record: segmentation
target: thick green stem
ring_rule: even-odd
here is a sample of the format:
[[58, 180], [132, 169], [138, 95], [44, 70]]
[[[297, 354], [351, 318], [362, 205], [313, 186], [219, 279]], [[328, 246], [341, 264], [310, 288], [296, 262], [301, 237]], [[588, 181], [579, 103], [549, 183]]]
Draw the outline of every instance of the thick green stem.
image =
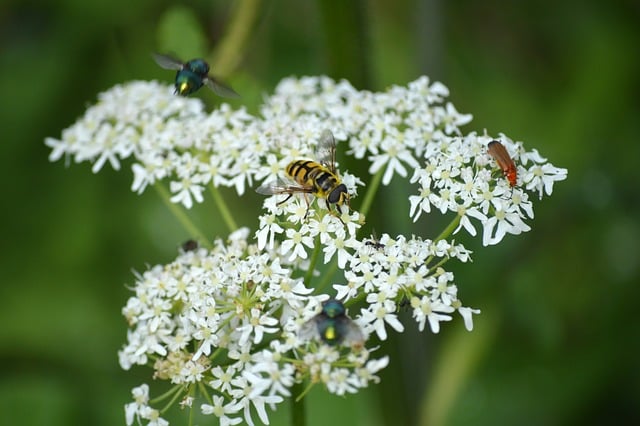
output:
[[190, 219], [181, 207], [170, 200], [170, 195], [165, 187], [158, 182], [155, 182], [154, 187], [160, 196], [165, 204], [185, 229], [190, 236], [198, 239], [198, 241], [206, 247], [211, 249], [211, 246], [206, 237], [201, 231]]
[[332, 277], [337, 269], [337, 264], [335, 261], [328, 269], [324, 275], [324, 278], [315, 287], [316, 292], [320, 293], [321, 292], [327, 287]]
[[304, 399], [298, 400], [298, 396], [304, 392], [303, 383], [296, 383], [292, 386], [291, 407], [291, 426], [306, 426], [306, 421], [305, 404]]
[[214, 74], [224, 79], [234, 72], [240, 62], [253, 29], [261, 8], [261, 0], [240, 0], [235, 3], [230, 22], [225, 35], [218, 45], [211, 61]]
[[238, 229], [238, 227], [224, 199], [217, 188], [213, 184], [209, 187], [214, 200], [221, 214], [224, 221], [230, 232], [233, 232]]
[[446, 238], [450, 236], [458, 225], [461, 219], [461, 216], [457, 214], [455, 217], [447, 226], [441, 233], [438, 237], [435, 238], [434, 243]]

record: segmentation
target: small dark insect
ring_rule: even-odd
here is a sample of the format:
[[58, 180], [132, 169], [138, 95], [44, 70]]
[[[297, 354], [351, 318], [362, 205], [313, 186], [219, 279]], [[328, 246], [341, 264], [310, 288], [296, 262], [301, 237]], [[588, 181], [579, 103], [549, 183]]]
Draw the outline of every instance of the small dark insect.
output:
[[190, 239], [183, 243], [181, 247], [184, 252], [195, 251], [199, 246], [196, 240]]
[[377, 237], [375, 231], [374, 231], [370, 238], [364, 241], [365, 245], [372, 247], [378, 250], [384, 249], [385, 245], [381, 243], [379, 239]]
[[239, 96], [233, 89], [209, 74], [209, 65], [202, 59], [193, 59], [185, 63], [171, 56], [155, 53], [152, 55], [156, 63], [160, 66], [165, 69], [177, 70], [175, 81], [175, 93], [184, 96], [194, 93], [204, 85], [210, 88], [213, 92], [222, 97], [235, 98]]

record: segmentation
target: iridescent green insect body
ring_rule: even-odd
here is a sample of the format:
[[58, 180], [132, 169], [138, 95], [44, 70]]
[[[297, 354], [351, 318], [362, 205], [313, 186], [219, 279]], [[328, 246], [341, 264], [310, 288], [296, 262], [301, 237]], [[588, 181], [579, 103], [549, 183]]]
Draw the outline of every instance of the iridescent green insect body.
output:
[[157, 64], [163, 68], [177, 70], [175, 81], [175, 93], [184, 96], [190, 95], [198, 90], [204, 85], [208, 86], [216, 94], [223, 97], [238, 97], [239, 95], [230, 87], [226, 85], [209, 74], [209, 66], [203, 59], [193, 59], [185, 63], [171, 56], [154, 53], [153, 57]]
[[310, 338], [314, 336], [319, 337], [326, 345], [335, 346], [342, 344], [349, 346], [361, 346], [364, 342], [364, 336], [361, 330], [346, 314], [346, 310], [344, 306], [340, 301], [334, 299], [330, 299], [323, 303], [322, 311], [302, 326], [300, 333], [302, 338]]

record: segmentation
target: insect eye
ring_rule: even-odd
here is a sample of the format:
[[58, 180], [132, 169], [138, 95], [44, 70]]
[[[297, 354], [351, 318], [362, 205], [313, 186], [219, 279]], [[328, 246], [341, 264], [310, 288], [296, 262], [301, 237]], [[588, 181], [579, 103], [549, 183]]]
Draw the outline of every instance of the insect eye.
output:
[[341, 184], [338, 186], [328, 195], [327, 200], [329, 203], [333, 204], [337, 203], [341, 204], [343, 203], [345, 198], [347, 198], [347, 190], [345, 184]]

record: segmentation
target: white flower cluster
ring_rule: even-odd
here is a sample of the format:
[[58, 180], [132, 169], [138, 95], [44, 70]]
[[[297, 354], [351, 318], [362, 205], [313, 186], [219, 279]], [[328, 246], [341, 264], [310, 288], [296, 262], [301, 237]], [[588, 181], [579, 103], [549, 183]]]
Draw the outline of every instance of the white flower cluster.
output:
[[334, 285], [339, 300], [366, 297], [366, 307], [361, 310], [362, 317], [360, 322], [366, 332], [375, 331], [380, 340], [386, 340], [387, 336], [386, 325], [399, 332], [405, 331], [396, 314], [399, 306], [410, 305], [420, 331], [424, 329], [427, 319], [433, 333], [439, 333], [439, 321], [449, 321], [453, 318], [448, 314], [457, 310], [463, 318], [467, 329], [473, 330], [472, 315], [481, 311], [462, 306], [457, 296], [457, 288], [453, 281], [453, 273], [445, 271], [441, 265], [452, 258], [466, 263], [470, 258], [470, 252], [461, 245], [456, 245], [443, 240], [435, 242], [414, 237], [408, 240], [403, 235], [393, 239], [387, 234], [383, 234], [380, 240], [371, 239], [365, 240], [351, 257], [344, 273], [347, 285]]
[[[216, 241], [210, 250], [203, 248], [184, 249], [172, 263], [153, 267], [136, 277], [135, 294], [122, 310], [130, 325], [127, 343], [119, 353], [120, 365], [127, 370], [137, 364], [154, 366], [154, 377], [175, 384], [173, 399], [183, 394], [182, 405], [192, 406], [196, 390], [204, 399], [199, 408], [203, 414], [216, 416], [222, 426], [243, 422], [253, 425], [252, 414], [268, 425], [266, 406], [273, 408], [303, 382], [321, 383], [333, 394], [351, 393], [378, 381], [377, 372], [388, 364], [388, 358], [371, 359], [366, 335], [386, 340], [389, 330], [404, 331], [397, 312], [409, 309], [421, 332], [428, 325], [433, 334], [457, 311], [470, 331], [478, 310], [463, 306], [452, 273], [442, 267], [449, 259], [468, 262], [471, 252], [446, 238], [461, 229], [474, 236], [481, 225], [483, 245], [497, 244], [507, 235], [529, 231], [526, 221], [534, 217], [531, 195], [551, 195], [554, 182], [565, 179], [568, 171], [553, 166], [535, 150], [531, 150], [501, 134], [498, 138], [472, 133], [463, 135], [458, 127], [470, 122], [472, 116], [458, 113], [451, 103], [446, 103], [447, 87], [423, 77], [403, 87], [395, 85], [384, 92], [358, 91], [345, 81], [336, 82], [326, 77], [285, 78], [261, 107], [258, 117], [225, 104], [208, 114], [198, 99], [173, 96], [173, 87], [152, 82], [134, 82], [115, 87], [99, 96], [99, 101], [58, 139], [48, 138], [52, 162], [63, 157], [92, 162], [95, 173], [108, 161], [116, 170], [124, 158], [133, 157], [133, 191], [138, 192], [166, 180], [173, 202], [189, 207], [202, 200], [206, 186], [228, 186], [242, 196], [247, 187], [277, 185], [285, 189], [265, 199], [254, 244], [249, 242], [246, 228], [232, 234], [227, 242]], [[400, 177], [417, 186], [416, 194], [407, 197], [406, 217], [418, 221], [424, 212], [454, 213], [452, 224], [441, 237], [432, 240], [383, 234], [379, 240], [359, 236], [368, 206], [358, 211], [358, 189], [369, 191], [364, 198], [371, 201], [374, 190]], [[305, 159], [316, 160], [315, 170], [346, 186], [350, 202], [328, 202], [328, 192], [296, 188], [302, 183], [284, 173], [290, 163]], [[370, 179], [363, 179], [338, 168], [334, 176], [315, 153], [324, 149], [319, 136], [328, 128], [336, 138], [338, 152], [366, 162]], [[126, 405], [127, 425], [144, 418], [151, 424], [167, 424], [150, 402], [147, 385], [133, 389], [134, 402]], [[325, 312], [324, 278], [318, 265], [332, 262], [343, 272], [344, 282], [332, 285], [337, 295], [332, 312]], [[493, 158], [486, 146], [496, 139], [505, 151], [502, 158]], [[343, 303], [359, 310], [351, 318], [334, 311]], [[355, 327], [362, 342], [350, 342], [340, 334]], [[309, 338], [304, 331], [318, 329], [315, 338]], [[332, 335], [322, 335], [325, 325]]]
[[[382, 184], [388, 185], [394, 176], [409, 178], [418, 185], [418, 194], [409, 197], [410, 210], [408, 214], [415, 220], [433, 208], [443, 213], [452, 212], [460, 216], [460, 228], [475, 236], [477, 232], [472, 221], [478, 221], [483, 229], [483, 244], [496, 244], [507, 234], [518, 234], [531, 228], [524, 222], [534, 216], [528, 192], [551, 195], [554, 181], [566, 179], [567, 170], [553, 166], [535, 150], [526, 151], [521, 142], [514, 142], [505, 135], [495, 138], [470, 133], [464, 137], [458, 127], [471, 122], [471, 115], [459, 114], [451, 103], [442, 104], [449, 91], [445, 86], [422, 77], [404, 87], [395, 85], [385, 92], [358, 91], [345, 81], [336, 82], [326, 77], [284, 78], [271, 97], [266, 98], [259, 117], [248, 114], [243, 108], [235, 110], [225, 104], [207, 114], [198, 99], [172, 96], [173, 87], [152, 82], [135, 82], [117, 86], [99, 96], [99, 102], [88, 109], [84, 117], [63, 132], [61, 140], [47, 138], [46, 144], [53, 148], [50, 159], [55, 160], [65, 155], [74, 157], [75, 161], [92, 161], [94, 173], [108, 160], [116, 170], [120, 165], [119, 160], [131, 156], [135, 157], [133, 191], [142, 192], [147, 186], [164, 179], [168, 180], [173, 202], [180, 203], [189, 208], [195, 202], [203, 202], [203, 192], [207, 185], [234, 187], [240, 196], [255, 181], [269, 181], [283, 176], [287, 163], [302, 158], [312, 158], [318, 138], [324, 129], [331, 129], [338, 140], [348, 140], [346, 154], [369, 161], [369, 174], [383, 173]], [[496, 163], [487, 153], [486, 144], [497, 138], [507, 149], [517, 166], [518, 185], [511, 189]], [[359, 178], [344, 173], [344, 180], [354, 196]]]
[[[263, 253], [247, 241], [248, 229], [241, 229], [231, 235], [228, 242], [216, 241], [213, 250], [201, 248], [182, 252], [171, 264], [154, 266], [137, 277], [134, 295], [122, 310], [131, 328], [128, 334], [128, 342], [119, 353], [120, 364], [126, 370], [137, 364], [153, 364], [155, 378], [166, 380], [180, 386], [176, 392], [198, 384], [206, 402], [200, 406], [201, 413], [217, 416], [222, 424], [235, 424], [243, 420], [253, 426], [252, 414], [256, 413], [263, 424], [269, 424], [265, 405], [273, 406], [291, 395], [290, 389], [294, 383], [309, 379], [313, 383], [323, 383], [330, 392], [338, 394], [353, 393], [377, 380], [376, 373], [387, 365], [387, 358], [369, 359], [370, 351], [363, 347], [351, 349], [338, 346], [321, 345], [300, 336], [300, 328], [316, 315], [321, 302], [327, 296], [313, 296], [301, 279], [292, 277], [292, 273], [301, 266], [282, 261], [275, 251]], [[149, 405], [148, 386], [144, 385], [133, 390], [134, 401], [126, 406], [127, 424], [132, 424], [135, 418], [158, 421], [158, 411]]]
[[[309, 266], [307, 261], [299, 257], [291, 259], [282, 245], [276, 244], [273, 249], [265, 252], [247, 241], [248, 229], [243, 229], [231, 235], [228, 242], [216, 241], [212, 250], [200, 248], [181, 252], [174, 262], [153, 267], [136, 277], [135, 296], [130, 298], [122, 312], [130, 325], [126, 346], [119, 352], [120, 365], [127, 370], [136, 364], [153, 365], [155, 378], [169, 381], [179, 386], [175, 393], [197, 384], [206, 402], [199, 407], [202, 413], [217, 416], [222, 424], [236, 424], [241, 418], [253, 426], [252, 414], [257, 414], [263, 424], [268, 424], [267, 405], [272, 407], [291, 396], [291, 387], [298, 382], [322, 383], [331, 392], [339, 395], [356, 392], [379, 378], [375, 374], [387, 365], [389, 358], [370, 359], [371, 350], [362, 345], [347, 347], [319, 344], [320, 339], [307, 339], [300, 330], [315, 319], [326, 296], [315, 296], [296, 274], [305, 273]], [[470, 331], [473, 326], [472, 315], [480, 311], [462, 306], [452, 274], [441, 267], [451, 257], [466, 263], [471, 254], [464, 247], [441, 240], [436, 242], [414, 238], [408, 240], [401, 236], [393, 239], [385, 233], [379, 240], [367, 239], [362, 241], [352, 238], [343, 268], [347, 285], [334, 285], [339, 300], [366, 299], [365, 305], [353, 319], [356, 326], [366, 335], [374, 331], [380, 340], [386, 340], [388, 326], [401, 333], [404, 329], [397, 316], [398, 309], [410, 308], [421, 331], [428, 322], [433, 333], [439, 332], [439, 322], [451, 320], [450, 312], [458, 311]], [[135, 401], [126, 406], [127, 422], [131, 425], [134, 418], [152, 420], [159, 412], [148, 404], [148, 388], [144, 385], [133, 390]], [[327, 228], [337, 221], [335, 217], [326, 214]], [[325, 248], [336, 253], [335, 244], [327, 239]], [[321, 240], [328, 238], [326, 230], [315, 236]]]
[[566, 179], [568, 170], [554, 167], [535, 150], [525, 152], [522, 143], [515, 143], [503, 134], [499, 139], [509, 152], [517, 168], [519, 186], [511, 188], [507, 179], [500, 177], [501, 172], [496, 167], [494, 161], [487, 152], [486, 145], [495, 138], [472, 133], [464, 137], [451, 138], [429, 146], [424, 154], [425, 165], [415, 170], [410, 182], [417, 182], [419, 186], [419, 193], [409, 197], [410, 205], [410, 214], [416, 222], [423, 212], [430, 213], [432, 207], [444, 214], [450, 211], [459, 214], [460, 224], [456, 230], [463, 228], [474, 237], [477, 232], [471, 219], [479, 220], [483, 229], [483, 245], [498, 244], [506, 234], [518, 234], [531, 230], [524, 220], [534, 218], [533, 205], [526, 190], [537, 192], [541, 199], [543, 192], [550, 196], [555, 181]]
[[[370, 161], [369, 174], [383, 173], [382, 183], [387, 186], [395, 175], [407, 178], [412, 170], [410, 181], [419, 185], [418, 195], [409, 196], [409, 214], [416, 222], [423, 212], [429, 213], [432, 207], [442, 213], [452, 212], [460, 216], [460, 225], [454, 232], [464, 229], [474, 237], [477, 233], [471, 219], [478, 220], [483, 228], [483, 245], [498, 244], [507, 233], [519, 234], [530, 229], [525, 220], [533, 218], [533, 207], [527, 191], [550, 195], [555, 181], [566, 179], [567, 170], [553, 166], [535, 150], [526, 152], [521, 142], [514, 142], [504, 135], [494, 138], [473, 133], [463, 136], [458, 126], [471, 122], [471, 115], [459, 114], [451, 103], [441, 105], [449, 90], [439, 82], [431, 83], [424, 76], [405, 87], [393, 86], [388, 91], [376, 93], [356, 90], [346, 80], [337, 83], [329, 78], [285, 79], [263, 106], [262, 113], [270, 122], [281, 129], [295, 129], [295, 123], [311, 122], [315, 125], [318, 118], [322, 124], [315, 129], [331, 128], [339, 140], [347, 139], [349, 147], [347, 154]], [[487, 152], [487, 144], [496, 138], [504, 144], [517, 165], [518, 187], [510, 188], [499, 167]], [[271, 171], [272, 175], [283, 170], [287, 163], [303, 155], [310, 156], [310, 151], [302, 154], [296, 145], [292, 155], [274, 153], [275, 158], [284, 158]], [[344, 177], [351, 194], [355, 194], [357, 179], [345, 173]], [[319, 132], [308, 134], [305, 124], [299, 134], [316, 140]]]

